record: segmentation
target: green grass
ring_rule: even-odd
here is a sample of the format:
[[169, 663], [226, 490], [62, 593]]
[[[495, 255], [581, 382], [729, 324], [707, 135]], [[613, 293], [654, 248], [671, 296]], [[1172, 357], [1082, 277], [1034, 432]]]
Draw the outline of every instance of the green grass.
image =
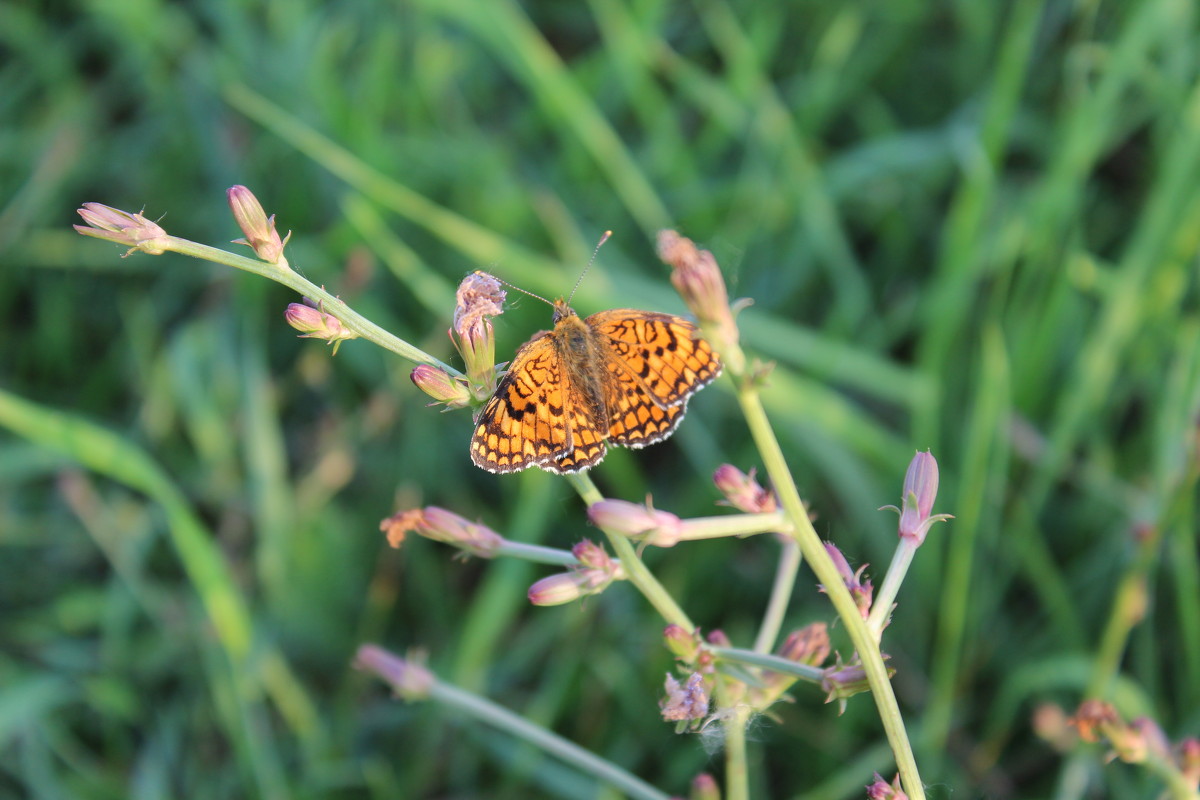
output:
[[[1060, 754], [1032, 733], [1030, 712], [1045, 701], [1073, 709], [1089, 690], [1157, 720], [1172, 739], [1200, 734], [1200, 576], [1196, 490], [1200, 363], [1200, 28], [1188, 0], [931, 4], [917, 1], [790, 4], [597, 0], [584, 4], [485, 2], [294, 4], [115, 2], [35, 4], [0, 0], [0, 386], [0, 795], [43, 797], [612, 797], [561, 765], [431, 704], [400, 704], [348, 665], [359, 642], [427, 649], [433, 670], [593, 750], [673, 795], [721, 760], [659, 720], [657, 701], [669, 660], [657, 616], [627, 584], [578, 606], [531, 609], [524, 591], [547, 570], [518, 562], [451, 561], [449, 549], [422, 540], [387, 549], [377, 523], [398, 508], [431, 502], [483, 521], [511, 538], [563, 547], [596, 534], [567, 483], [543, 472], [494, 477], [470, 465], [467, 413], [436, 414], [407, 378], [410, 365], [363, 341], [344, 344], [336, 359], [283, 324], [289, 291], [254, 276], [174, 255], [151, 257], [74, 234], [75, 208], [89, 200], [147, 214], [175, 235], [218, 246], [239, 235], [223, 201], [228, 185], [247, 184], [292, 235], [290, 263], [385, 328], [454, 364], [446, 333], [457, 279], [478, 266], [546, 297], [568, 293], [600, 232], [615, 230], [573, 302], [581, 314], [621, 305], [682, 312], [652, 248], [655, 230], [671, 225], [715, 252], [735, 295], [755, 301], [739, 318], [747, 351], [778, 364], [763, 398], [819, 531], [880, 580], [894, 543], [893, 504], [912, 450], [931, 448], [942, 467], [938, 510], [956, 514], [919, 551], [884, 641], [929, 797], [1153, 797], [1162, 785], [1136, 766], [1102, 763], [1100, 750]], [[815, 690], [796, 687], [796, 703], [750, 729], [754, 798], [860, 798], [873, 770], [893, 771], [873, 704], [858, 696], [840, 718]], [[728, 385], [698, 395], [680, 432], [662, 447], [612, 454], [592, 475], [605, 493], [688, 515], [714, 514], [710, 475], [717, 464], [759, 465]], [[748, 644], [765, 600], [777, 550], [767, 536], [648, 551], [645, 560], [698, 624]], [[497, 322], [500, 359], [549, 321], [548, 308], [525, 297]], [[1118, 585], [1144, 570], [1149, 604], [1127, 639], [1111, 631]], [[834, 616], [802, 570], [787, 627]], [[1140, 561], [1132, 533], [1148, 524], [1162, 541]]]

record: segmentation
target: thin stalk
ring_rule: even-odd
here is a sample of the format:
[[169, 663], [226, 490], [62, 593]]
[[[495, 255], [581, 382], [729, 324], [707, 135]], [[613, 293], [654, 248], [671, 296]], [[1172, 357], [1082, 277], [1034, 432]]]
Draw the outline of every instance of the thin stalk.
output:
[[899, 589], [915, 555], [917, 548], [909, 539], [901, 538], [892, 559], [878, 595], [874, 598], [867, 625], [877, 642], [881, 639], [883, 628], [889, 617]]
[[[628, 538], [622, 535], [611, 533], [601, 527], [614, 551], [618, 557], [628, 579], [668, 623], [679, 625], [688, 631], [694, 631], [697, 627], [640, 559]], [[586, 473], [570, 473], [564, 476], [588, 506], [605, 499]]]
[[741, 663], [783, 674], [794, 676], [803, 680], [820, 683], [824, 676], [824, 669], [783, 658], [779, 656], [738, 648], [707, 645], [706, 649], [723, 661]]
[[629, 797], [641, 800], [669, 800], [669, 796], [613, 763], [501, 706], [480, 696], [434, 679], [427, 695], [430, 699], [451, 707], [533, 745], [581, 771], [620, 790]]
[[763, 407], [757, 390], [751, 382], [743, 380], [738, 388], [737, 396], [757, 447], [783, 507], [793, 526], [792, 534], [837, 611], [859, 655], [888, 739], [894, 754], [904, 789], [911, 800], [924, 800], [925, 795], [913, 753], [878, 644], [837, 572], [810, 520]]
[[781, 551], [770, 596], [754, 645], [754, 650], [761, 653], [769, 653], [777, 641], [787, 607], [792, 595], [796, 577], [802, 560], [801, 552], [795, 540], [790, 538], [781, 538]]
[[174, 236], [163, 237], [164, 249], [232, 267], [264, 277], [291, 288], [302, 295], [321, 302], [322, 311], [336, 318], [347, 328], [360, 336], [413, 362], [435, 366], [456, 377], [462, 375], [459, 371], [385, 330], [354, 311], [340, 299], [304, 278], [289, 268], [249, 258]]

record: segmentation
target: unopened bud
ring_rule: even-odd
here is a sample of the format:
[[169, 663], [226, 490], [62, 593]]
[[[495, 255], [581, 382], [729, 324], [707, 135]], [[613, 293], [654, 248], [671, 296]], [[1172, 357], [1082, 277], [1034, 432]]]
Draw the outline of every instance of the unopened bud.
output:
[[907, 794], [903, 792], [901, 785], [899, 774], [896, 775], [892, 783], [888, 783], [876, 772], [873, 783], [866, 787], [868, 800], [908, 800]]
[[428, 696], [436, 681], [433, 675], [424, 665], [420, 657], [401, 658], [373, 644], [366, 644], [359, 647], [354, 664], [357, 668], [375, 674], [391, 686], [398, 696], [409, 701], [423, 699]]
[[831, 646], [827, 625], [823, 622], [813, 622], [803, 628], [791, 632], [785, 640], [779, 651], [780, 656], [792, 661], [813, 666], [819, 666], [827, 659], [831, 651]]
[[588, 509], [589, 519], [596, 525], [611, 533], [623, 535], [653, 546], [671, 547], [682, 538], [684, 528], [682, 520], [675, 515], [654, 509], [649, 504], [642, 505], [614, 499], [607, 499], [592, 504]]
[[689, 308], [710, 335], [715, 348], [731, 365], [735, 372], [741, 373], [744, 366], [744, 359], [738, 343], [739, 336], [730, 305], [724, 280], [712, 252], [699, 250], [692, 241], [673, 230], [661, 230], [657, 239], [657, 251], [661, 260], [672, 267], [671, 281]]
[[717, 782], [713, 776], [706, 773], [702, 773], [694, 778], [692, 782], [688, 800], [721, 800], [721, 793]]
[[[853, 571], [845, 558], [838, 548], [830, 542], [825, 542], [825, 548], [836, 568], [843, 582], [864, 619], [869, 618], [873, 594], [873, 587], [870, 580], [863, 578], [863, 574], [868, 564], [862, 565], [857, 571]], [[825, 591], [825, 587], [821, 587], [821, 591]]]
[[98, 203], [91, 202], [76, 211], [88, 225], [73, 225], [74, 229], [80, 234], [113, 242], [130, 248], [124, 255], [137, 251], [155, 255], [165, 252], [170, 242], [170, 238], [162, 227], [147, 218], [140, 212], [133, 214]]
[[333, 354], [336, 355], [341, 342], [359, 338], [359, 334], [347, 328], [334, 316], [325, 312], [320, 308], [308, 304], [290, 303], [285, 313], [285, 318], [290, 326], [301, 332], [300, 338], [313, 338], [323, 340], [333, 345]]
[[747, 513], [767, 512], [776, 510], [777, 505], [774, 493], [760, 485], [755, 478], [756, 469], [752, 468], [748, 474], [729, 464], [724, 464], [717, 468], [713, 477], [715, 485], [725, 496], [727, 504]]
[[452, 376], [444, 370], [427, 364], [421, 364], [414, 368], [410, 376], [415, 385], [434, 400], [430, 405], [444, 404], [447, 410], [461, 408], [469, 404], [471, 397], [465, 382]]
[[952, 515], [945, 514], [931, 515], [932, 508], [938, 491], [939, 475], [937, 462], [929, 451], [916, 453], [907, 470], [902, 492], [902, 506], [898, 510], [894, 505], [881, 508], [896, 511], [900, 514], [899, 536], [919, 546], [924, 540], [929, 530], [936, 522], [952, 519]]
[[268, 217], [254, 194], [246, 186], [236, 185], [227, 190], [227, 199], [235, 220], [245, 235], [243, 239], [234, 240], [233, 243], [246, 245], [252, 248], [260, 260], [284, 267], [290, 266], [282, 253], [291, 233], [281, 239], [276, 229], [274, 215]]

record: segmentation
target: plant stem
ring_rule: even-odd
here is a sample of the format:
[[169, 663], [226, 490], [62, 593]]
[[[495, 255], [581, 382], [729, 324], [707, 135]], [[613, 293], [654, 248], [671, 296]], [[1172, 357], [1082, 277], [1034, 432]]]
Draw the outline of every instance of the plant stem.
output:
[[769, 653], [778, 637], [794, 586], [797, 573], [802, 560], [801, 552], [795, 540], [790, 538], [780, 539], [781, 550], [770, 597], [754, 645], [754, 650], [761, 653]]
[[859, 655], [888, 739], [894, 754], [904, 789], [911, 800], [924, 800], [925, 795], [911, 747], [877, 642], [863, 619], [812, 525], [765, 412], [757, 389], [751, 381], [742, 380], [737, 391], [738, 399], [769, 476], [793, 527], [792, 534], [835, 607]]
[[618, 789], [630, 797], [642, 800], [669, 800], [668, 795], [643, 781], [636, 776], [586, 749], [538, 725], [519, 715], [480, 696], [435, 679], [429, 690], [429, 698], [461, 711], [533, 745], [586, 773]]
[[901, 538], [895, 551], [879, 593], [873, 600], [871, 612], [867, 621], [867, 625], [877, 642], [881, 639], [883, 628], [888, 619], [900, 586], [910, 566], [917, 549], [909, 539]]
[[[697, 628], [687, 615], [639, 558], [628, 538], [619, 534], [615, 534], [601, 528], [619, 559], [628, 579], [643, 595], [668, 623], [679, 625], [689, 632]], [[604, 498], [586, 473], [569, 473], [565, 476], [588, 506], [600, 501]]]
[[807, 681], [819, 683], [825, 675], [822, 668], [789, 660], [782, 657], [739, 648], [706, 645], [706, 649], [723, 661], [742, 663], [780, 673], [794, 676]]
[[435, 366], [456, 377], [462, 375], [459, 371], [390, 333], [354, 311], [340, 299], [304, 278], [291, 269], [242, 256], [175, 236], [168, 236], [167, 250], [236, 268], [267, 278], [290, 288], [302, 295], [321, 302], [323, 312], [335, 317], [346, 327], [360, 336], [413, 362]]

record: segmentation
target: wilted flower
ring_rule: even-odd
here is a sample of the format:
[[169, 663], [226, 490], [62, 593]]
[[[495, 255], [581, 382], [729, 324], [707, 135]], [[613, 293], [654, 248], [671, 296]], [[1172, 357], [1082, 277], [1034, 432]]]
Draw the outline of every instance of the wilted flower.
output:
[[295, 303], [289, 304], [284, 316], [290, 326], [301, 332], [300, 338], [314, 338], [323, 340], [333, 345], [333, 355], [336, 355], [341, 342], [359, 338], [359, 334], [345, 327], [341, 321], [334, 316], [323, 311], [322, 307], [314, 307], [309, 299], [305, 298], [305, 304]]
[[[839, 715], [845, 712], [847, 699], [857, 694], [871, 690], [863, 667], [857, 655], [849, 663], [843, 664], [837, 655], [835, 664], [825, 670], [821, 684], [822, 688], [827, 694], [825, 703], [837, 701], [839, 705]], [[889, 677], [895, 670], [888, 668]]]
[[487, 558], [493, 557], [504, 542], [503, 537], [482, 524], [472, 522], [454, 513], [435, 506], [429, 506], [425, 508], [398, 512], [380, 523], [380, 529], [386, 533], [389, 543], [394, 547], [399, 547], [407, 532], [411, 531], [430, 539], [453, 545], [468, 553]]
[[84, 204], [77, 212], [88, 225], [73, 225], [74, 229], [81, 234], [113, 242], [131, 248], [123, 255], [127, 256], [135, 250], [155, 255], [164, 253], [171, 240], [164, 229], [138, 212], [133, 214], [101, 204], [92, 202]]
[[428, 405], [444, 404], [449, 409], [462, 408], [469, 404], [471, 397], [465, 382], [452, 376], [444, 370], [428, 364], [420, 364], [411, 371], [410, 377], [415, 385], [436, 401]]
[[291, 235], [291, 231], [282, 241], [276, 229], [274, 215], [268, 217], [254, 194], [246, 186], [236, 185], [227, 190], [227, 200], [237, 223], [245, 235], [243, 239], [232, 240], [236, 244], [243, 244], [252, 248], [260, 260], [283, 267], [290, 266], [283, 254], [284, 248]]
[[756, 469], [752, 468], [748, 474], [729, 464], [722, 464], [714, 473], [713, 479], [716, 486], [725, 496], [725, 503], [747, 513], [768, 512], [776, 510], [777, 504], [774, 493], [760, 485], [755, 478]]
[[705, 689], [703, 675], [694, 671], [688, 678], [685, 685], [681, 685], [673, 676], [667, 674], [665, 682], [666, 697], [659, 703], [663, 719], [668, 721], [685, 722], [701, 720], [708, 715], [709, 703], [708, 695]]
[[491, 318], [502, 313], [506, 293], [498, 279], [481, 271], [475, 271], [462, 280], [456, 294], [456, 306], [451, 333], [451, 338], [463, 358], [470, 391], [479, 400], [490, 396], [495, 387], [495, 339]]
[[356, 668], [373, 673], [389, 684], [400, 698], [407, 700], [420, 700], [428, 696], [436, 681], [433, 675], [423, 664], [423, 658], [415, 656], [406, 659], [395, 655], [376, 645], [366, 644], [359, 647], [354, 663]]
[[905, 477], [902, 495], [902, 506], [899, 510], [894, 506], [884, 506], [879, 510], [888, 509], [893, 510], [900, 514], [899, 536], [917, 546], [923, 542], [930, 528], [937, 522], [952, 519], [952, 515], [945, 514], [931, 515], [932, 508], [938, 491], [939, 477], [937, 462], [930, 452], [917, 452], [911, 461]]

